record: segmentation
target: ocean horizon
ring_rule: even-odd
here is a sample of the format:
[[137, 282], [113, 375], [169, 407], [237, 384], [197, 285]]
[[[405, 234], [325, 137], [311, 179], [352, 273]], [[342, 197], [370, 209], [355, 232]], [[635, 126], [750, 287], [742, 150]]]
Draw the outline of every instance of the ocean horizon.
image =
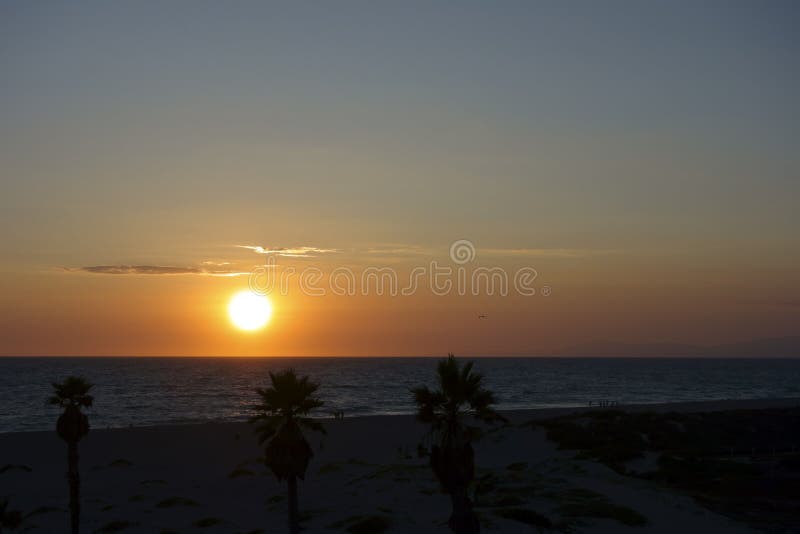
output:
[[[337, 410], [348, 416], [413, 414], [414, 410], [410, 389], [419, 385], [433, 385], [437, 357], [243, 357], [151, 356], [133, 357], [111, 356], [22, 356], [0, 358], [0, 433], [53, 429], [59, 410], [46, 404], [52, 383], [70, 375], [81, 375], [93, 383], [94, 405], [89, 411], [93, 429], [246, 420], [256, 399], [254, 389], [268, 385], [269, 372], [290, 367], [320, 383], [319, 395], [326, 403], [316, 414], [324, 417]], [[500, 410], [587, 406], [590, 402], [611, 401], [621, 405], [675, 402], [800, 397], [800, 359], [772, 358], [490, 357], [463, 358], [475, 361], [475, 370], [485, 376], [486, 385], [496, 393]]]

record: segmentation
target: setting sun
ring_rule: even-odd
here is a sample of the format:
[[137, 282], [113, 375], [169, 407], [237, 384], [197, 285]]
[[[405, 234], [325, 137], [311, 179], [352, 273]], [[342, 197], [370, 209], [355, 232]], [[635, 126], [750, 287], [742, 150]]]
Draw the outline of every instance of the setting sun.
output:
[[256, 294], [248, 290], [235, 294], [231, 299], [228, 306], [228, 312], [231, 322], [240, 329], [250, 331], [260, 329], [269, 322], [272, 312], [272, 307], [270, 302], [267, 297]]

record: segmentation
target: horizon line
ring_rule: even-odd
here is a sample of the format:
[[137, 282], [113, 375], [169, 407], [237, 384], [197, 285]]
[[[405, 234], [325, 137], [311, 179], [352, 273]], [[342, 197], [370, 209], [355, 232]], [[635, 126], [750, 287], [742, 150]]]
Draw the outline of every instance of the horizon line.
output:
[[[0, 359], [21, 358], [137, 358], [145, 359], [172, 358], [190, 359], [233, 358], [266, 359], [270, 358], [279, 359], [297, 358], [320, 359], [365, 359], [372, 358], [395, 359], [425, 359], [446, 358], [447, 355], [307, 355], [129, 355], [71, 355], [67, 354], [55, 355], [36, 354], [22, 355], [5, 354], [0, 355]], [[726, 359], [783, 360], [800, 359], [800, 354], [792, 356], [758, 356], [736, 355], [663, 355], [641, 356], [621, 355], [617, 356], [599, 355], [478, 355], [469, 355], [461, 356], [454, 354], [457, 358], [472, 359], [534, 359], [538, 358], [545, 359], [650, 359], [654, 360], [661, 359], [702, 359], [717, 360]]]

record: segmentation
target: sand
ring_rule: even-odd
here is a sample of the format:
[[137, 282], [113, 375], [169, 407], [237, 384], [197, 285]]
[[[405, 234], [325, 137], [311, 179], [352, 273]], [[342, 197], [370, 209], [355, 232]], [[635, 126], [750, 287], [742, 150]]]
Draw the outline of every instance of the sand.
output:
[[[82, 532], [90, 532], [116, 524], [127, 532], [286, 532], [286, 485], [278, 483], [259, 460], [260, 450], [247, 423], [213, 423], [196, 425], [117, 429], [93, 429], [80, 445], [82, 484]], [[426, 437], [426, 429], [409, 416], [376, 416], [324, 421], [329, 434], [309, 436], [316, 453], [304, 481], [299, 484], [300, 506], [305, 532], [343, 532], [361, 516], [378, 515], [391, 519], [390, 532], [448, 532], [449, 498], [441, 494], [425, 459], [417, 458], [417, 445]], [[613, 503], [629, 507], [647, 518], [646, 526], [626, 526], [613, 519], [581, 518], [570, 520], [569, 527], [578, 532], [749, 532], [749, 527], [703, 509], [690, 498], [646, 481], [622, 476], [599, 463], [576, 459], [574, 452], [558, 450], [541, 429], [516, 424], [577, 410], [573, 409], [510, 411], [512, 425], [489, 434], [475, 446], [479, 476], [492, 472], [511, 491], [529, 497], [525, 506], [549, 516], [564, 495], [577, 489], [598, 492]], [[12, 507], [28, 515], [21, 530], [33, 532], [66, 532], [68, 524], [66, 469], [66, 447], [54, 432], [0, 433], [0, 497], [9, 496]], [[629, 407], [625, 410], [706, 411], [753, 407], [798, 406], [797, 399], [778, 401], [734, 401]], [[532, 527], [497, 515], [494, 508], [482, 508], [481, 513], [486, 519], [485, 532], [528, 532]]]

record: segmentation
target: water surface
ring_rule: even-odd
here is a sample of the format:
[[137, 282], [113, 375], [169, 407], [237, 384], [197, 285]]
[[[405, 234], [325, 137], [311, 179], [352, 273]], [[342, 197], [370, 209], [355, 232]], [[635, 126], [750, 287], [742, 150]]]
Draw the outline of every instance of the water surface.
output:
[[[268, 372], [291, 366], [322, 384], [319, 393], [326, 404], [322, 411], [342, 410], [348, 415], [412, 413], [413, 409], [409, 389], [421, 384], [433, 385], [436, 359], [425, 358], [120, 358], [21, 357], [0, 359], [0, 432], [53, 429], [59, 409], [46, 405], [51, 382], [76, 373], [94, 382], [95, 406], [89, 411], [93, 428], [116, 427], [246, 419], [255, 399], [254, 388], [269, 384]], [[800, 397], [800, 360], [778, 359], [665, 359], [499, 358], [477, 358], [475, 366], [498, 396], [500, 409], [584, 406], [591, 400], [614, 400], [623, 404], [732, 399]]]

